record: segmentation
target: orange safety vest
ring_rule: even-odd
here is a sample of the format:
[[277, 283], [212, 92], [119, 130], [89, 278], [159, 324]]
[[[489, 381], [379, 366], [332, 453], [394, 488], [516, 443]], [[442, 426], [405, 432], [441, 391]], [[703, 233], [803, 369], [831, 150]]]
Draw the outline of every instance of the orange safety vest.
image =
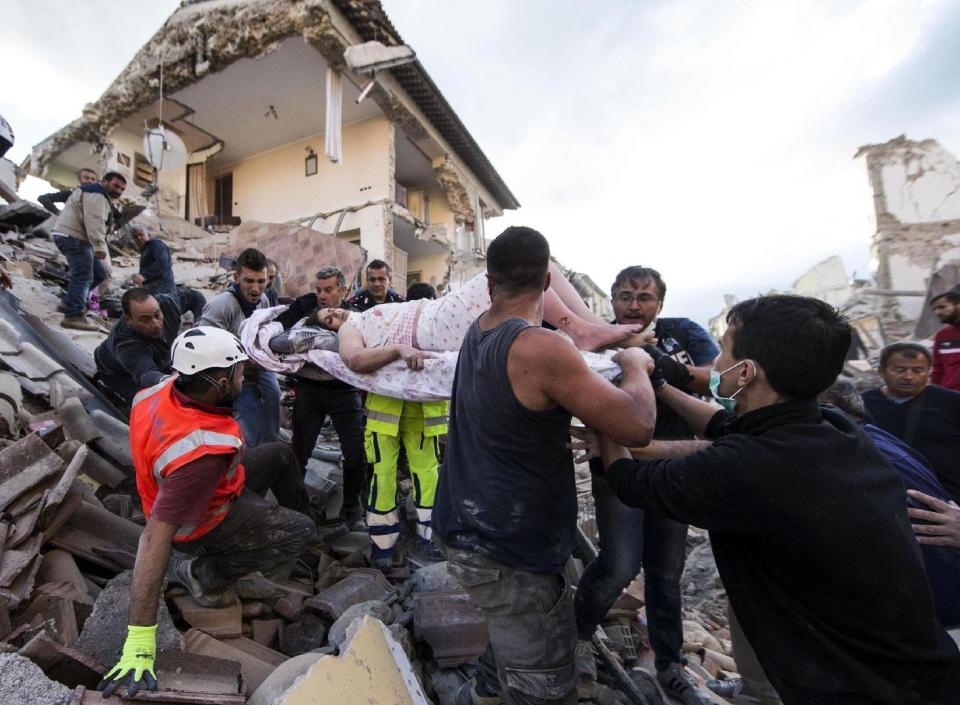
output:
[[167, 379], [152, 387], [140, 391], [134, 398], [130, 418], [130, 438], [131, 452], [136, 472], [136, 480], [145, 515], [149, 520], [162, 480], [194, 460], [207, 455], [234, 454], [234, 459], [227, 471], [222, 475], [203, 520], [196, 526], [180, 526], [173, 540], [179, 542], [194, 540], [208, 533], [224, 519], [233, 501], [244, 490], [245, 474], [242, 463], [243, 439], [237, 422], [229, 415], [208, 413], [196, 407], [183, 405], [173, 392], [173, 379]]

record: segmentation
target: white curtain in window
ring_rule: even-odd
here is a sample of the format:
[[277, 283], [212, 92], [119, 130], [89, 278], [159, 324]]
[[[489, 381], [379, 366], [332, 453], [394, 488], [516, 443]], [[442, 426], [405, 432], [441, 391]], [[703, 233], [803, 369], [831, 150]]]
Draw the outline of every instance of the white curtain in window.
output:
[[328, 66], [326, 76], [326, 108], [325, 131], [325, 155], [332, 163], [341, 164], [342, 142], [341, 118], [342, 114], [342, 73]]

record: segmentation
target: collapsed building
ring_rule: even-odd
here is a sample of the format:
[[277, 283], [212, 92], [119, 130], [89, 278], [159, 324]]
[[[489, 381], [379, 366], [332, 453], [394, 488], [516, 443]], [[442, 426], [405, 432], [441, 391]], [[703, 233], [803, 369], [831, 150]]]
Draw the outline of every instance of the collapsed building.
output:
[[[64, 187], [73, 186], [78, 168], [119, 171], [129, 179], [123, 214], [151, 227], [172, 250], [176, 280], [211, 295], [229, 282], [231, 258], [242, 247], [257, 246], [279, 263], [283, 295], [303, 294], [319, 266], [337, 263], [352, 280], [373, 257], [392, 264], [396, 290], [417, 280], [452, 289], [481, 269], [486, 248], [485, 220], [520, 206], [418, 61], [413, 58], [376, 0], [186, 0], [82, 116], [36, 146], [21, 170]], [[4, 700], [57, 704], [102, 702], [94, 687], [118, 655], [125, 633], [133, 562], [145, 520], [134, 488], [127, 422], [96, 387], [91, 351], [103, 338], [102, 333], [57, 330], [56, 302], [66, 280], [62, 257], [41, 225], [49, 214], [16, 196], [0, 209], [0, 257], [15, 283], [12, 292], [0, 292], [0, 691]], [[166, 586], [160, 602], [157, 667], [161, 690], [135, 699], [175, 703], [450, 703], [488, 641], [483, 619], [442, 563], [424, 567], [412, 561], [386, 575], [367, 567], [368, 535], [353, 532], [329, 547], [314, 565], [297, 565], [288, 577], [250, 586], [233, 607], [198, 608], [180, 588]], [[597, 642], [602, 663], [599, 679], [581, 686], [581, 703], [661, 703], [646, 632], [643, 581], [638, 579], [610, 611]], [[733, 675], [725, 601], [705, 532], [693, 530], [685, 580], [684, 648], [701, 677]], [[311, 458], [306, 481], [320, 487], [342, 480], [341, 455], [333, 433], [325, 433]], [[580, 547], [567, 572], [574, 583], [594, 550], [596, 523], [590, 518], [589, 473], [577, 476], [582, 503]], [[596, 314], [609, 317], [609, 296], [588, 277], [563, 270]], [[110, 242], [114, 281], [137, 271], [136, 256], [117, 242]], [[372, 73], [350, 69], [348, 49], [362, 46], [382, 63]], [[144, 133], [164, 130], [162, 155], [152, 154]], [[7, 161], [0, 180], [15, 192], [18, 175]], [[416, 508], [406, 501], [406, 528], [415, 537]], [[183, 142], [182, 165], [167, 153], [166, 143]]]
[[[393, 269], [393, 287], [402, 293], [409, 282], [424, 281], [439, 287], [456, 286], [482, 268], [485, 245], [484, 221], [520, 204], [378, 4], [359, 0], [251, 0], [230, 2], [184, 1], [99, 98], [84, 109], [83, 115], [35, 146], [24, 169], [57, 185], [73, 186], [78, 168], [117, 171], [128, 177], [129, 191], [147, 190], [135, 199], [159, 216], [174, 217], [208, 230], [227, 231], [246, 222], [297, 224], [360, 246], [368, 259], [384, 259]], [[286, 282], [300, 279], [315, 258], [303, 257], [303, 248], [275, 243], [274, 257]], [[143, 139], [145, 131], [162, 129], [169, 140], [183, 142], [184, 159], [154, 170], [158, 158]], [[350, 62], [351, 49], [363, 63]]]
[[[864, 374], [871, 370], [882, 348], [889, 343], [911, 340], [923, 341], [931, 338], [940, 325], [927, 304], [932, 296], [950, 290], [960, 281], [960, 165], [952, 154], [932, 139], [913, 141], [902, 135], [881, 144], [861, 146], [853, 157], [864, 158], [873, 195], [876, 225], [870, 248], [872, 279], [857, 279], [848, 274], [840, 257], [832, 256], [810, 268], [793, 283], [790, 292], [820, 299], [838, 308], [848, 317], [857, 334], [848, 363], [848, 372]], [[718, 338], [724, 333], [726, 315], [738, 299], [727, 294], [722, 312], [710, 321], [710, 333]]]

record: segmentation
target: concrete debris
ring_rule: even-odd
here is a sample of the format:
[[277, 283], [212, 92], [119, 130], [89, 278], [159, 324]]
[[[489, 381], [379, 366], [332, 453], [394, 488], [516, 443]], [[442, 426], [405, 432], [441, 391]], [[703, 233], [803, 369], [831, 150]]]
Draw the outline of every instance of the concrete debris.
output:
[[368, 615], [390, 626], [393, 620], [393, 610], [384, 601], [374, 600], [359, 603], [351, 606], [333, 623], [328, 633], [329, 643], [337, 647], [341, 647], [346, 639], [347, 631], [350, 625], [356, 619]]
[[434, 658], [441, 667], [454, 667], [478, 657], [486, 649], [489, 639], [486, 624], [480, 611], [464, 592], [448, 593], [419, 593], [415, 599], [414, 622], [414, 632], [417, 637], [425, 640], [430, 645]]
[[316, 663], [326, 655], [315, 653], [306, 653], [289, 659], [275, 669], [248, 698], [248, 705], [273, 705], [277, 698], [282, 695]]
[[323, 647], [327, 631], [327, 626], [321, 619], [306, 611], [297, 622], [284, 626], [279, 638], [279, 650], [288, 656], [295, 656]]
[[[197, 654], [238, 663], [242, 677], [243, 691], [249, 694], [256, 690], [274, 669], [277, 664], [260, 658], [246, 650], [216, 638], [196, 629], [189, 629], [184, 636], [184, 650], [189, 654]], [[281, 656], [281, 662], [285, 659]]]
[[51, 680], [44, 674], [43, 670], [29, 659], [14, 653], [0, 653], [0, 691], [3, 695], [3, 701], [9, 703], [29, 703], [33, 705], [62, 705], [67, 702], [71, 690], [66, 686]]
[[279, 705], [319, 705], [330, 701], [347, 705], [428, 705], [429, 701], [424, 694], [410, 661], [382, 623], [368, 616], [351, 625], [342, 655], [338, 657], [328, 656], [319, 660], [285, 692], [275, 702]]
[[191, 597], [178, 588], [176, 592], [172, 597], [168, 592], [168, 597], [176, 607], [181, 618], [188, 624], [213, 636], [221, 637], [242, 635], [242, 615], [240, 602], [236, 601], [230, 606], [215, 608], [202, 607], [196, 604]]
[[82, 686], [94, 689], [107, 671], [107, 667], [79, 651], [62, 645], [45, 633], [39, 633], [18, 650], [19, 655], [28, 658], [41, 667], [50, 678], [71, 687]]
[[[132, 580], [132, 571], [124, 571], [108, 582], [96, 600], [91, 615], [86, 621], [74, 648], [104, 663], [113, 664], [121, 651], [126, 635], [127, 618], [129, 609], [129, 596]], [[180, 636], [175, 628], [165, 601], [161, 599], [158, 605], [158, 624], [157, 639], [158, 651], [175, 650], [180, 648]]]
[[365, 601], [383, 599], [390, 592], [390, 587], [383, 575], [378, 569], [352, 569], [345, 578], [310, 599], [306, 600], [305, 605], [328, 615], [334, 619], [338, 618], [351, 606]]
[[461, 587], [458, 581], [448, 572], [448, 564], [445, 560], [419, 569], [413, 574], [413, 592], [459, 592]]

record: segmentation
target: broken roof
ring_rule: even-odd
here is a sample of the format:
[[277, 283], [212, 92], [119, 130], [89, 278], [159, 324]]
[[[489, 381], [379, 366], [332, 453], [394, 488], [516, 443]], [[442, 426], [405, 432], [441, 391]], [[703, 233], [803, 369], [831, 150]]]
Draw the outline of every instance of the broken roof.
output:
[[[282, 39], [299, 34], [335, 65], [341, 65], [345, 42], [335, 29], [324, 0], [186, 0], [140, 50], [96, 102], [87, 105], [81, 116], [34, 147], [30, 160], [30, 172], [40, 174], [60, 154], [76, 143], [87, 142], [99, 148], [106, 143], [109, 131], [127, 117], [156, 100], [161, 56], [163, 60], [164, 90], [169, 95], [243, 58], [259, 58], [275, 50]], [[507, 210], [519, 207], [517, 200], [418, 60], [403, 66], [386, 69], [501, 206]], [[403, 45], [403, 41], [385, 13], [379, 0], [333, 0], [333, 6], [344, 16], [363, 41], [376, 40], [390, 46]], [[374, 90], [372, 97], [392, 119], [409, 128], [414, 117], [382, 90]]]

